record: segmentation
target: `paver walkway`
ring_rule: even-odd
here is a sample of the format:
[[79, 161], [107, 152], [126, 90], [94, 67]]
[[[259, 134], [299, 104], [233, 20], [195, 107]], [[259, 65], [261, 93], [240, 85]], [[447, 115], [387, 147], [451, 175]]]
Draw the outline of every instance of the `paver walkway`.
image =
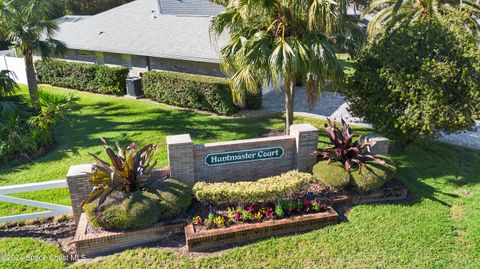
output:
[[[343, 117], [346, 120], [352, 123], [361, 124], [366, 124], [362, 119], [354, 117], [348, 112], [348, 106], [343, 95], [339, 93], [331, 92], [323, 92], [310, 111], [307, 105], [305, 91], [301, 86], [296, 91], [294, 101], [294, 111], [299, 115], [307, 115], [315, 117], [319, 116], [328, 117], [334, 119], [339, 119]], [[280, 91], [274, 91], [264, 95], [262, 105], [265, 110], [280, 112], [285, 112], [285, 106], [284, 93]]]
[[[325, 92], [321, 94], [321, 95], [313, 107], [312, 110], [308, 110], [306, 99], [305, 91], [302, 87], [298, 87], [295, 93], [294, 104], [294, 112], [306, 112], [325, 116], [329, 116], [335, 112], [341, 105], [345, 103], [344, 97], [341, 94], [332, 92]], [[274, 111], [285, 111], [285, 96], [283, 91], [272, 91], [272, 92], [265, 94], [263, 98], [263, 108], [267, 110]]]

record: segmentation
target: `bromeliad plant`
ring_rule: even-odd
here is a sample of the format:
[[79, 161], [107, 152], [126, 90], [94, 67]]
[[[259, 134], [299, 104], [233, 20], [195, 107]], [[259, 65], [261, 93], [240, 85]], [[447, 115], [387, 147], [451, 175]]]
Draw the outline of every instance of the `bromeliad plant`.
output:
[[333, 146], [322, 149], [319, 149], [313, 153], [317, 156], [317, 161], [324, 160], [328, 160], [328, 162], [337, 161], [342, 163], [346, 171], [349, 172], [354, 164], [358, 165], [360, 172], [365, 166], [365, 161], [374, 161], [382, 164], [386, 163], [382, 160], [374, 157], [374, 156], [367, 153], [368, 148], [374, 145], [375, 141], [361, 143], [358, 141], [353, 142], [353, 134], [348, 122], [347, 124], [343, 118], [341, 120], [342, 126], [340, 129], [335, 122], [332, 123], [329, 118], [327, 124], [325, 124], [326, 133]]
[[103, 204], [108, 196], [115, 190], [120, 190], [129, 193], [133, 192], [145, 186], [146, 182], [140, 180], [140, 176], [148, 176], [156, 164], [156, 160], [152, 162], [153, 157], [157, 149], [156, 144], [150, 144], [137, 151], [137, 146], [134, 142], [127, 147], [121, 148], [118, 142], [116, 143], [117, 153], [108, 145], [106, 141], [102, 138], [105, 150], [110, 159], [111, 164], [102, 160], [93, 154], [89, 154], [95, 158], [95, 165], [93, 165], [92, 170], [88, 175], [89, 181], [95, 186], [89, 196], [82, 202], [82, 206], [99, 199], [97, 209]]

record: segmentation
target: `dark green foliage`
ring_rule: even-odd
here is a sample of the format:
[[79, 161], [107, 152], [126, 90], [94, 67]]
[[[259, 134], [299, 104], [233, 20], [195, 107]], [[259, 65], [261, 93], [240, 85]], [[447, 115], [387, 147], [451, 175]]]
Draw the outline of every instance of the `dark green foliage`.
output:
[[9, 110], [0, 111], [0, 163], [25, 160], [29, 161], [34, 158], [44, 153], [54, 145], [54, 140], [51, 129], [60, 120], [66, 120], [69, 114], [75, 106], [78, 99], [72, 95], [54, 94], [41, 91], [38, 92], [40, 108], [39, 115], [32, 116], [30, 108], [17, 97], [0, 98], [0, 104], [4, 103], [12, 104], [12, 108]]
[[381, 187], [395, 175], [396, 169], [390, 159], [382, 158], [387, 161], [385, 164], [381, 164], [374, 162], [367, 162], [365, 169], [360, 170], [358, 169], [352, 170], [350, 174], [351, 176], [351, 182], [354, 187], [358, 190], [362, 192], [366, 192], [377, 189]]
[[464, 18], [457, 14], [444, 23], [433, 19], [420, 21], [405, 25], [394, 31], [378, 37], [370, 43], [355, 64], [356, 71], [350, 79], [350, 85], [345, 93], [350, 104], [350, 108], [354, 115], [364, 118], [389, 137], [395, 139], [401, 149], [420, 137], [435, 137], [442, 131], [448, 133], [468, 128], [474, 124], [474, 119], [480, 117], [480, 51], [477, 46], [478, 39], [463, 28]]
[[158, 197], [159, 211], [159, 220], [166, 220], [179, 215], [185, 212], [190, 205], [192, 198], [192, 192], [190, 188], [185, 184], [175, 179], [170, 178], [163, 181], [157, 181], [148, 189]]
[[248, 109], [261, 109], [262, 105], [262, 91], [260, 90], [255, 93], [253, 93], [249, 91], [246, 92], [245, 101], [245, 108]]
[[228, 115], [237, 112], [237, 108], [233, 102], [229, 83], [226, 79], [186, 74], [170, 72], [163, 72], [151, 71], [143, 74], [143, 89], [146, 96], [160, 102], [177, 106], [202, 110], [213, 112], [223, 115]]
[[328, 161], [319, 161], [313, 168], [313, 173], [314, 177], [327, 186], [338, 189], [342, 189], [348, 185], [350, 181], [350, 176], [348, 172], [344, 169], [343, 165], [339, 162], [333, 162], [329, 163]]
[[83, 91], [87, 91], [107, 94], [122, 95], [126, 94], [125, 81], [128, 75], [128, 68], [122, 67], [110, 67], [98, 65], [82, 63], [77, 63], [58, 60], [50, 60], [46, 61], [42, 60], [35, 63], [36, 70], [40, 81], [56, 86], [71, 88]]
[[115, 192], [110, 195], [102, 206], [97, 210], [97, 203], [90, 203], [83, 206], [85, 212], [89, 221], [93, 226], [108, 229], [135, 229], [148, 227], [157, 222], [160, 215], [160, 205], [158, 202], [158, 197], [154, 194], [143, 191], [137, 191], [129, 194], [122, 192]]

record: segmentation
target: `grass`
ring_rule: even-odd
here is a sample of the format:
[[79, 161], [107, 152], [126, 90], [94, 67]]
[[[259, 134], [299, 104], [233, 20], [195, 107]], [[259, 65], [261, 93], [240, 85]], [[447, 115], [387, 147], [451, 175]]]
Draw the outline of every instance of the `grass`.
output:
[[58, 248], [50, 244], [29, 238], [9, 238], [5, 239], [0, 239], [0, 268], [21, 268], [25, 269], [30, 268], [34, 269], [41, 268], [64, 268], [65, 266], [64, 256]]
[[304, 234], [266, 240], [234, 249], [221, 254], [202, 257], [191, 257], [162, 249], [152, 248], [139, 248], [123, 252], [98, 261], [76, 264], [76, 268], [103, 268], [132, 267], [153, 268], [157, 267], [176, 268], [339, 268], [478, 268], [480, 264], [480, 165], [480, 153], [438, 143], [420, 143], [411, 147], [404, 153], [398, 153], [393, 156], [399, 167], [398, 177], [408, 188], [412, 195], [412, 200], [409, 204], [389, 205], [363, 205], [354, 207], [349, 216], [349, 221]]
[[[70, 118], [75, 122], [73, 126], [63, 123], [58, 124], [53, 131], [56, 141], [55, 149], [32, 162], [19, 165], [0, 166], [0, 186], [53, 180], [65, 178], [68, 168], [72, 165], [92, 162], [92, 158], [87, 153], [94, 153], [106, 158], [99, 138], [103, 137], [112, 142], [119, 140], [124, 146], [131, 141], [135, 141], [141, 144], [156, 143], [161, 148], [157, 154], [160, 166], [167, 166], [166, 135], [190, 133], [195, 143], [200, 143], [252, 138], [271, 129], [283, 129], [283, 121], [281, 113], [266, 117], [247, 118], [243, 117], [235, 118], [225, 117], [190, 111], [142, 100], [136, 100], [69, 90], [46, 86], [42, 86], [43, 90], [60, 93], [72, 93], [80, 97], [78, 107]], [[14, 195], [13, 196], [66, 205], [70, 204], [68, 193], [65, 189]], [[36, 208], [10, 204], [0, 202], [0, 216], [36, 212]], [[18, 92], [26, 98], [28, 93], [25, 86]], [[321, 127], [324, 121], [312, 120], [314, 124]], [[302, 122], [306, 119], [297, 118], [297, 122]]]
[[[394, 153], [392, 157], [398, 166], [398, 177], [410, 190], [413, 199], [410, 203], [395, 205], [363, 205], [354, 207], [350, 213], [348, 221], [304, 234], [270, 239], [251, 244], [213, 255], [194, 257], [159, 248], [135, 248], [102, 259], [74, 264], [75, 268], [241, 268], [410, 268], [480, 268], [480, 152], [434, 142], [422, 142], [412, 146], [404, 152]], [[73, 116], [78, 122], [72, 129], [63, 124], [56, 127], [57, 146], [53, 151], [33, 163], [0, 168], [1, 185], [56, 179], [64, 177], [69, 165], [91, 161], [86, 152], [101, 153], [99, 137], [103, 136], [113, 140], [118, 139], [124, 142], [132, 139], [142, 143], [153, 142], [164, 146], [159, 155], [162, 165], [166, 165], [165, 136], [170, 134], [191, 133], [195, 142], [218, 141], [254, 137], [268, 129], [281, 129], [283, 122], [281, 115], [259, 118], [227, 118], [180, 110], [163, 105], [134, 100], [83, 93], [74, 93], [81, 97], [79, 109]], [[54, 194], [46, 192], [31, 196], [38, 199], [53, 199], [57, 203], [68, 202], [67, 192]], [[16, 245], [29, 245], [18, 241], [10, 244], [0, 241], [0, 250], [16, 249]], [[296, 123], [308, 122], [322, 128], [322, 121], [296, 117]], [[10, 207], [0, 207], [0, 213], [15, 213]], [[20, 247], [18, 253], [27, 253], [32, 250]], [[364, 129], [356, 129], [357, 134], [369, 131]], [[59, 93], [65, 90], [48, 88]], [[321, 135], [321, 141], [326, 142], [326, 137]], [[56, 254], [56, 248], [47, 251]]]

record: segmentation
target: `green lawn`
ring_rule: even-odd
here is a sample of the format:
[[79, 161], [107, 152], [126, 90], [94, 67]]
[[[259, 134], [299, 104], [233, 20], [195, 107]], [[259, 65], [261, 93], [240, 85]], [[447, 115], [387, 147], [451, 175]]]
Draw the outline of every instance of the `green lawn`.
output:
[[[410, 203], [397, 205], [365, 205], [353, 207], [348, 221], [304, 234], [262, 241], [217, 254], [200, 257], [192, 257], [167, 250], [154, 248], [137, 248], [87, 263], [80, 263], [75, 266], [90, 268], [247, 268], [255, 267], [282, 268], [480, 268], [480, 152], [434, 142], [422, 142], [412, 146], [403, 153], [396, 153], [392, 156], [398, 166], [398, 177], [409, 189], [413, 198]], [[69, 165], [91, 161], [86, 152], [101, 153], [100, 136], [116, 140], [127, 141], [132, 139], [142, 143], [153, 142], [163, 146], [159, 156], [162, 165], [166, 165], [165, 136], [170, 134], [191, 133], [195, 142], [218, 141], [254, 137], [268, 129], [280, 129], [283, 123], [281, 115], [261, 118], [226, 118], [177, 109], [158, 104], [135, 100], [75, 92], [81, 97], [80, 106], [74, 116], [78, 122], [73, 128], [61, 124], [56, 128], [57, 146], [52, 152], [32, 163], [0, 169], [0, 181], [2, 185], [64, 178]], [[68, 204], [67, 192], [62, 190], [58, 193], [28, 194], [35, 198]], [[2, 214], [24, 211], [33, 209], [6, 207], [2, 205], [0, 210]], [[322, 128], [322, 121], [297, 117], [296, 122], [309, 122]], [[0, 241], [0, 249], [14, 246]], [[358, 134], [368, 130], [356, 129]]]
[[350, 213], [349, 221], [305, 234], [267, 240], [234, 249], [218, 255], [193, 258], [165, 250], [153, 248], [138, 248], [108, 257], [103, 260], [77, 265], [81, 268], [156, 268], [160, 267], [177, 268], [345, 268], [480, 268], [480, 153], [438, 143], [422, 143], [413, 146], [402, 154], [395, 154], [394, 158], [399, 167], [398, 177], [410, 190], [413, 197], [412, 203], [396, 205], [363, 205], [354, 207]]
[[[79, 105], [71, 117], [75, 123], [72, 127], [65, 122], [57, 125], [54, 131], [56, 142], [55, 148], [48, 154], [29, 163], [15, 166], [0, 167], [0, 185], [8, 185], [60, 179], [65, 178], [68, 168], [72, 165], [92, 162], [92, 158], [87, 153], [101, 154], [104, 158], [100, 136], [112, 142], [119, 140], [124, 146], [130, 141], [135, 141], [142, 144], [155, 143], [159, 145], [158, 157], [160, 166], [167, 165], [166, 136], [176, 134], [189, 133], [196, 143], [252, 138], [270, 129], [283, 129], [283, 116], [279, 114], [267, 117], [245, 118], [231, 118], [184, 110], [156, 103], [76, 91], [72, 91], [44, 86], [44, 90], [62, 93], [71, 92], [80, 97]], [[13, 195], [18, 197], [69, 205], [69, 199], [67, 190], [50, 190], [41, 192]], [[38, 211], [34, 208], [0, 202], [0, 216]], [[24, 86], [20, 93], [26, 97], [27, 91]], [[323, 123], [315, 119], [313, 123], [320, 127]], [[306, 119], [298, 119], [299, 123]]]

